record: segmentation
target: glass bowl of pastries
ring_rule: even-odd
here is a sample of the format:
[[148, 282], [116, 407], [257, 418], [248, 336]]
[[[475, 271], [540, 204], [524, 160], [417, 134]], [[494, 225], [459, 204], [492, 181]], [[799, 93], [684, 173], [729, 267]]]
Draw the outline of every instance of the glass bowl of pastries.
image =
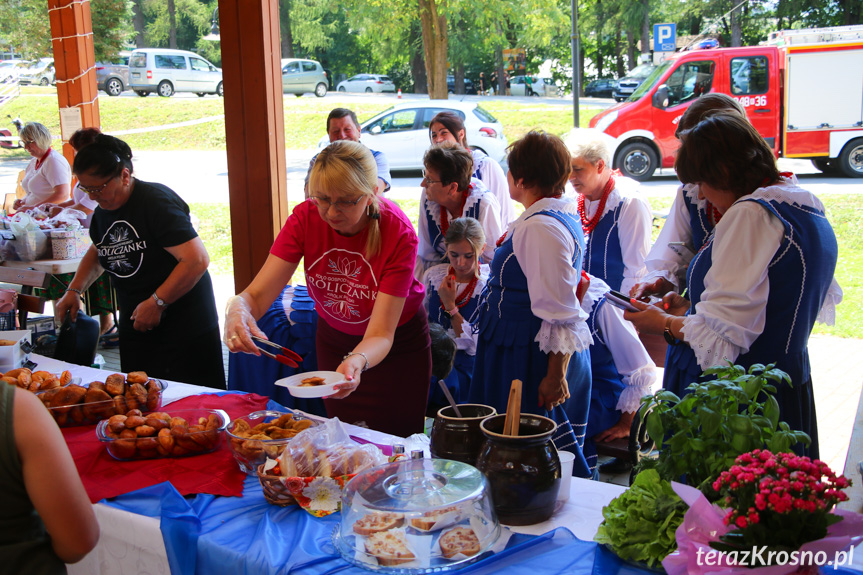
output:
[[234, 458], [241, 471], [254, 476], [257, 468], [269, 458], [277, 459], [292, 439], [302, 431], [319, 424], [309, 418], [292, 412], [285, 413], [268, 410], [261, 410], [233, 420], [227, 430], [228, 442]]

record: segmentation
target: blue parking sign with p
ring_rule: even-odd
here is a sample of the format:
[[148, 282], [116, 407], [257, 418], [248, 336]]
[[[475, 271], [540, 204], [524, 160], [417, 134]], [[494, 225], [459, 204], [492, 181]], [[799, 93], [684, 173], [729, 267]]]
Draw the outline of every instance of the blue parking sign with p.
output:
[[676, 50], [676, 24], [672, 23], [667, 23], [665, 24], [655, 24], [653, 28], [654, 42], [654, 51], [663, 52], [669, 51], [672, 52]]

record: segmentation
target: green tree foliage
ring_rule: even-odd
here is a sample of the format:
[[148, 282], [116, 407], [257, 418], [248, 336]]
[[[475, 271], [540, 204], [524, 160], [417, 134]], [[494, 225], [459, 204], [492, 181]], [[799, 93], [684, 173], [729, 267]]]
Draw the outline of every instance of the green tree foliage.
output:
[[[0, 4], [0, 37], [4, 42], [29, 59], [52, 56], [53, 52], [47, 0], [3, 0]], [[90, 4], [94, 38], [94, 47], [97, 60], [109, 58], [115, 55], [131, 31], [131, 13], [125, 0], [92, 0]]]

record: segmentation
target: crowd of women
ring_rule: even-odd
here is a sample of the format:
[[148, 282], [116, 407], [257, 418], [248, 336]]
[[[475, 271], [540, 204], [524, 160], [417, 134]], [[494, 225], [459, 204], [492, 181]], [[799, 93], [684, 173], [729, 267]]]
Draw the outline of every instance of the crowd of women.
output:
[[[302, 262], [309, 292], [319, 316], [314, 345], [319, 368], [343, 373], [345, 380], [323, 404], [328, 415], [403, 437], [422, 430], [428, 406], [444, 402], [436, 393], [439, 379], [457, 401], [486, 404], [504, 412], [512, 379], [524, 381], [522, 411], [548, 416], [558, 423], [554, 444], [575, 454], [574, 475], [596, 477], [596, 443], [628, 435], [634, 412], [655, 381], [654, 366], [638, 334], [661, 334], [669, 344], [662, 386], [680, 396], [713, 365], [772, 363], [790, 375], [791, 384], [777, 387], [780, 420], [809, 435], [812, 443], [794, 449], [818, 457], [818, 438], [807, 341], [816, 320], [831, 322], [843, 294], [834, 279], [838, 243], [819, 199], [801, 188], [793, 174], [778, 172], [773, 152], [732, 98], [710, 93], [693, 102], [678, 124], [680, 147], [675, 166], [682, 184], [658, 240], [650, 247], [651, 213], [635, 184], [612, 171], [609, 149], [600, 137], [576, 131], [565, 139], [531, 130], [509, 148], [507, 174], [489, 157], [470, 150], [460, 118], [443, 112], [432, 121], [422, 183], [419, 234], [398, 206], [380, 194], [375, 156], [358, 141], [334, 141], [318, 155], [308, 178], [309, 199], [297, 205], [274, 243], [266, 263], [249, 286], [227, 303], [224, 340], [231, 351], [261, 354], [252, 337], [268, 337], [257, 325]], [[122, 369], [218, 388], [225, 384], [207, 252], [191, 223], [188, 206], [171, 189], [133, 177], [132, 150], [121, 140], [90, 130], [72, 136], [77, 152], [72, 168], [51, 147], [45, 126], [30, 124], [20, 134], [33, 159], [22, 183], [27, 193], [16, 208], [74, 205], [89, 218], [92, 245], [55, 305], [59, 319], [79, 313], [82, 294], [108, 272], [118, 297]], [[62, 561], [76, 562], [96, 544], [98, 526], [61, 435], [33, 395], [8, 385], [0, 388], [0, 481], [12, 501], [0, 517], [5, 562], [45, 572], [63, 572]], [[629, 292], [632, 309], [624, 312], [610, 304], [610, 290]], [[67, 486], [62, 493], [53, 488], [55, 475]], [[432, 354], [430, 330], [441, 347]], [[42, 470], [47, 466], [56, 471], [49, 482]], [[71, 173], [79, 180], [70, 199]]]
[[[457, 346], [452, 370], [442, 381], [455, 399], [505, 409], [512, 379], [524, 381], [523, 410], [551, 417], [559, 424], [556, 446], [576, 453], [575, 475], [596, 476], [596, 442], [628, 436], [634, 412], [655, 381], [655, 368], [638, 335], [661, 334], [669, 343], [663, 386], [680, 395], [711, 366], [729, 361], [741, 364], [774, 363], [791, 375], [792, 385], [777, 390], [781, 418], [812, 437], [812, 444], [796, 448], [817, 457], [818, 443], [806, 342], [816, 319], [830, 319], [842, 293], [833, 279], [837, 256], [836, 241], [820, 200], [798, 187], [795, 176], [778, 172], [772, 150], [746, 120], [745, 112], [733, 99], [712, 93], [697, 100], [682, 117], [678, 131], [681, 146], [676, 166], [682, 184], [659, 240], [650, 247], [652, 212], [636, 185], [611, 169], [610, 150], [600, 135], [576, 130], [565, 139], [534, 130], [510, 146], [507, 175], [493, 159], [470, 150], [460, 117], [441, 112], [429, 125], [432, 146], [425, 155], [417, 235], [397, 205], [375, 192], [375, 165], [371, 153], [358, 142], [334, 142], [320, 154], [309, 176], [309, 199], [294, 210], [273, 246], [269, 260], [249, 287], [229, 302], [224, 338], [231, 352], [260, 353], [250, 336], [267, 337], [256, 324], [301, 263], [320, 319], [316, 342], [319, 368], [341, 372], [346, 380], [325, 403], [327, 414], [402, 436], [421, 431], [427, 406], [444, 402], [432, 374], [428, 321], [443, 325]], [[623, 312], [606, 301], [610, 289], [628, 293], [637, 311]], [[517, 217], [513, 201], [524, 209]]]

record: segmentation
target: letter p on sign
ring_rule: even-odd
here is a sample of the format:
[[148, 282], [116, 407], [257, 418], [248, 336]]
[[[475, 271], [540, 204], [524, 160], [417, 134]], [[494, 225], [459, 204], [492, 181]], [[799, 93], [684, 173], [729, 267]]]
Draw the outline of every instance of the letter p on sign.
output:
[[654, 38], [654, 51], [661, 52], [673, 52], [676, 47], [676, 24], [672, 23], [665, 24], [655, 24], [653, 28]]

